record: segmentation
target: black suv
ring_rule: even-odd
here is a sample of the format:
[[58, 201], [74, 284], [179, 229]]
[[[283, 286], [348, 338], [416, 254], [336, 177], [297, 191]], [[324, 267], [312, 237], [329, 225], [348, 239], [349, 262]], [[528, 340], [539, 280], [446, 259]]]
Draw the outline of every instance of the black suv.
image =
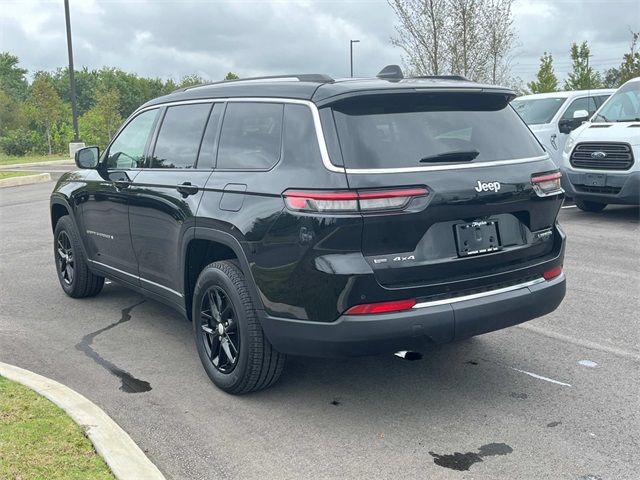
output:
[[234, 81], [188, 88], [148, 102], [131, 115], [101, 156], [94, 146], [76, 152], [78, 171], [66, 173], [50, 196], [55, 258], [61, 287], [73, 298], [99, 294], [106, 277], [176, 308], [192, 321], [197, 351], [211, 380], [226, 392], [244, 393], [268, 387], [281, 375], [286, 355], [350, 356], [419, 349], [507, 327], [553, 312], [565, 295], [565, 278], [562, 272], [565, 236], [555, 220], [564, 197], [557, 168], [508, 102], [515, 96], [510, 89], [473, 83], [459, 77], [402, 78], [397, 68], [386, 69], [375, 79], [334, 80], [324, 75], [301, 75]]

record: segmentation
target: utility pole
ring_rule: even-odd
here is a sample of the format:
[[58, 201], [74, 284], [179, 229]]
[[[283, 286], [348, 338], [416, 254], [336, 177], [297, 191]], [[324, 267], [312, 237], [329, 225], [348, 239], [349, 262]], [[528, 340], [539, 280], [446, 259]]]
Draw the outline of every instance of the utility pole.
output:
[[79, 136], [78, 123], [75, 79], [73, 57], [72, 42], [70, 21], [69, 4], [69, 0], [64, 0], [65, 13], [66, 29], [68, 51], [69, 69], [70, 92], [70, 96], [72, 111], [74, 134], [73, 142], [76, 143], [80, 142]]
[[354, 43], [358, 43], [361, 41], [359, 40], [350, 40], [350, 77], [353, 77], [353, 45]]

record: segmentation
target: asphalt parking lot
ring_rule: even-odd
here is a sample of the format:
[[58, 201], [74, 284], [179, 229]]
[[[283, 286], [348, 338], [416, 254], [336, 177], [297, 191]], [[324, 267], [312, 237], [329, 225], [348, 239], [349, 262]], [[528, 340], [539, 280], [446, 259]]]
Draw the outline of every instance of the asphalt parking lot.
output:
[[555, 313], [526, 324], [425, 352], [420, 360], [410, 361], [393, 356], [339, 360], [289, 358], [282, 380], [271, 390], [236, 398], [218, 391], [209, 381], [198, 360], [189, 323], [171, 309], [110, 283], [98, 297], [76, 301], [64, 295], [55, 276], [47, 200], [54, 183], [0, 189], [0, 361], [26, 368], [66, 384], [96, 402], [126, 430], [169, 479], [271, 478], [550, 479], [612, 480], [637, 479], [640, 471], [640, 233], [638, 208], [610, 207], [600, 214], [588, 214], [571, 207], [561, 210], [560, 221], [569, 235], [565, 267], [568, 283], [567, 299]]

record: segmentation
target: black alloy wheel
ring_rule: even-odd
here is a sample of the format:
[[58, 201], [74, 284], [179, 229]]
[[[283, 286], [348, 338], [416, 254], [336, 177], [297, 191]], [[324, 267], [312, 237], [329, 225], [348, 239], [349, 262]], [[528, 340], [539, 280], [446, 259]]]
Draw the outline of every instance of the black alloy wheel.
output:
[[74, 277], [74, 254], [70, 239], [66, 232], [64, 230], [59, 233], [57, 239], [56, 258], [57, 262], [58, 272], [62, 281], [68, 285], [72, 285]]
[[237, 364], [241, 346], [241, 340], [238, 331], [237, 316], [230, 298], [222, 288], [216, 285], [209, 288], [202, 298], [200, 310], [200, 329], [207, 355], [215, 369], [224, 374], [231, 373]]

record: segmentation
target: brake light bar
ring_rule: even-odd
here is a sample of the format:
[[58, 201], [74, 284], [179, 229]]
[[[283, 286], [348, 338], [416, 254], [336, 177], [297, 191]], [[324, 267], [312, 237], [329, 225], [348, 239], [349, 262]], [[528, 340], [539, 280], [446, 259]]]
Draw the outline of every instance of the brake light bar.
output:
[[332, 191], [294, 190], [285, 191], [283, 195], [287, 207], [291, 210], [309, 212], [323, 212], [346, 213], [369, 212], [395, 210], [399, 210], [407, 206], [413, 198], [425, 196], [429, 193], [426, 188], [420, 187], [388, 190], [365, 191], [359, 190]]
[[375, 314], [398, 312], [412, 309], [417, 302], [415, 299], [405, 299], [407, 300], [402, 300], [356, 305], [348, 309], [344, 314], [351, 315]]
[[544, 197], [558, 194], [563, 192], [561, 185], [561, 172], [557, 171], [548, 174], [536, 175], [532, 176], [531, 181], [536, 194], [541, 197]]

